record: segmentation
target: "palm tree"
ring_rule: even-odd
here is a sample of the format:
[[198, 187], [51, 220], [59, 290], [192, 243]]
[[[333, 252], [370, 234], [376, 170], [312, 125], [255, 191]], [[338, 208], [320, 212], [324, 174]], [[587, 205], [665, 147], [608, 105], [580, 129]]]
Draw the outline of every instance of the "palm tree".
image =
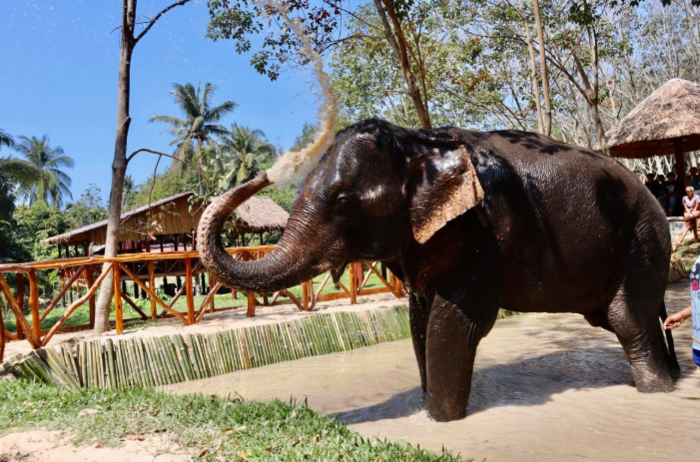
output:
[[260, 165], [270, 161], [275, 158], [275, 147], [265, 139], [265, 134], [261, 130], [248, 128], [234, 123], [226, 134], [218, 140], [223, 159], [229, 164], [228, 170], [220, 172], [224, 175], [224, 185], [226, 189], [244, 182], [255, 174]]
[[149, 122], [161, 122], [172, 126], [165, 132], [175, 136], [170, 144], [178, 147], [173, 163], [173, 167], [177, 169], [194, 159], [197, 163], [199, 174], [199, 182], [200, 194], [204, 194], [202, 181], [202, 145], [211, 145], [216, 151], [216, 144], [211, 136], [223, 136], [226, 132], [225, 127], [216, 123], [226, 114], [232, 112], [238, 104], [232, 101], [227, 101], [215, 107], [211, 107], [211, 99], [217, 87], [207, 82], [202, 91], [199, 85], [196, 89], [190, 82], [184, 85], [173, 84], [174, 89], [171, 94], [185, 117], [184, 119], [163, 115], [156, 115], [149, 119]]
[[19, 195], [27, 198], [30, 205], [40, 199], [57, 207], [62, 207], [64, 195], [72, 199], [72, 195], [69, 188], [72, 182], [70, 177], [62, 170], [66, 168], [73, 168], [74, 160], [70, 157], [65, 155], [62, 147], [50, 148], [48, 138], [45, 134], [42, 138], [20, 136], [18, 141], [13, 148], [26, 159], [10, 159], [13, 168], [22, 174], [16, 176], [19, 183]]
[[0, 149], [2, 146], [13, 147], [14, 145], [14, 140], [12, 136], [6, 132], [4, 130], [0, 129]]

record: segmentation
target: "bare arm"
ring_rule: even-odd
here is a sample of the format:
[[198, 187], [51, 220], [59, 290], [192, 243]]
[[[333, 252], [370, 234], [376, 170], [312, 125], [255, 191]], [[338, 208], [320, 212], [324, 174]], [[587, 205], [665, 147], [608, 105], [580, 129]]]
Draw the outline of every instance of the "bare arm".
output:
[[692, 316], [692, 310], [691, 306], [689, 306], [681, 311], [672, 314], [667, 317], [664, 323], [664, 328], [670, 330], [674, 329], [682, 325], [684, 321]]

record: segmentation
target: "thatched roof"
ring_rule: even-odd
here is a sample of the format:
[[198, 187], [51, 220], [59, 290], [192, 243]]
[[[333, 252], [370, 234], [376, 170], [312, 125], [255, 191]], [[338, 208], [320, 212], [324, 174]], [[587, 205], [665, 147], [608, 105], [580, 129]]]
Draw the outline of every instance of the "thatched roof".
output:
[[289, 218], [289, 214], [270, 198], [261, 196], [253, 196], [238, 207], [237, 212], [238, 218], [236, 224], [236, 229], [240, 232], [259, 232], [276, 230], [280, 231], [284, 229]]
[[[119, 242], [130, 240], [145, 241], [148, 235], [157, 236], [187, 234], [197, 229], [203, 210], [201, 204], [194, 202], [194, 192], [186, 192], [163, 199], [122, 214], [119, 236]], [[280, 230], [284, 229], [289, 215], [278, 204], [266, 197], [251, 197], [238, 208], [238, 219], [235, 227], [238, 232], [256, 232]], [[106, 239], [107, 220], [103, 220], [60, 235], [50, 237], [40, 242], [44, 244], [104, 244]]]
[[615, 127], [605, 134], [613, 157], [642, 158], [665, 154], [674, 154], [676, 143], [681, 142], [684, 152], [700, 149], [700, 84], [680, 79], [672, 79], [655, 91], [638, 105]]

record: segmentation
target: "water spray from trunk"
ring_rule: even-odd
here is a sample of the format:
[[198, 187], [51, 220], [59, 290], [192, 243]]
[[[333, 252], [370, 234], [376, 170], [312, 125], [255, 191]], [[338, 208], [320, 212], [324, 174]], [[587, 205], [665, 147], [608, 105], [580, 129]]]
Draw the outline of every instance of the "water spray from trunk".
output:
[[287, 25], [298, 37], [303, 42], [303, 48], [299, 51], [310, 60], [313, 65], [313, 69], [321, 89], [323, 101], [318, 109], [319, 129], [313, 142], [300, 151], [296, 152], [285, 152], [267, 172], [267, 176], [270, 182], [282, 185], [301, 181], [318, 163], [321, 157], [333, 143], [338, 119], [337, 101], [336, 96], [331, 86], [330, 76], [323, 69], [323, 59], [312, 47], [311, 38], [303, 32], [302, 24], [296, 19], [290, 19], [288, 15], [288, 6], [277, 0], [261, 0], [259, 4], [263, 7], [268, 6], [278, 11]]

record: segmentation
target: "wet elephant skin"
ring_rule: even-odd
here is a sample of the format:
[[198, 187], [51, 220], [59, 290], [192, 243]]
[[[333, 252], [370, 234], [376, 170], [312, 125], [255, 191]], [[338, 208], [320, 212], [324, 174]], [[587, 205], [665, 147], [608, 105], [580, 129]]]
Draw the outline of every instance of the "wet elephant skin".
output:
[[466, 417], [473, 365], [479, 341], [491, 330], [500, 307], [523, 312], [571, 312], [583, 314], [590, 324], [614, 331], [626, 352], [639, 392], [669, 391], [672, 387], [671, 373], [678, 368], [674, 355], [668, 353], [659, 323], [670, 256], [670, 236], [665, 216], [653, 197], [631, 171], [607, 156], [532, 133], [513, 131], [476, 132], [453, 128], [408, 130], [380, 120], [366, 120], [344, 130], [301, 186], [281, 242], [269, 256], [256, 262], [238, 263], [223, 252], [219, 234], [224, 220], [243, 201], [268, 184], [265, 174], [227, 193], [206, 210], [199, 227], [200, 248], [205, 265], [220, 281], [240, 289], [257, 292], [271, 291], [297, 284], [328, 270], [340, 271], [350, 260], [382, 260], [404, 283], [409, 294], [411, 327], [428, 413], [435, 420], [448, 421]]

